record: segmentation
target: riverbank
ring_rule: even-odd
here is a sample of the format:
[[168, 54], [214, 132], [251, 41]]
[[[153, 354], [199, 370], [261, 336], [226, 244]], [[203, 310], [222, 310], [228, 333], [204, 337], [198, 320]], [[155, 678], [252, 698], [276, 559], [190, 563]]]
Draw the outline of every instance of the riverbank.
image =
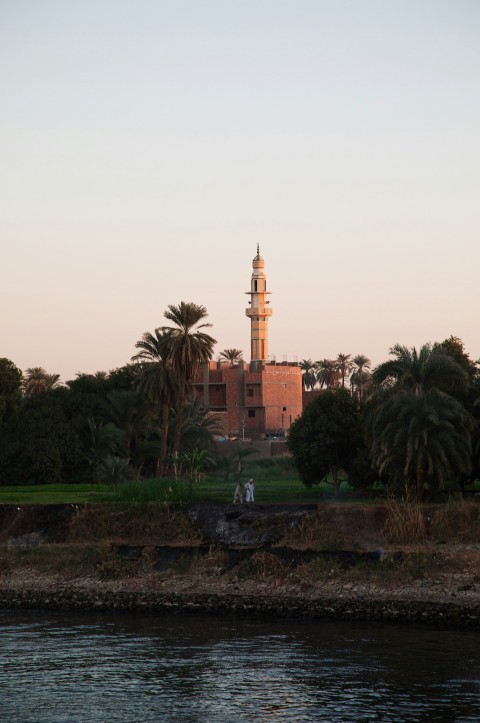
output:
[[[414, 544], [391, 544], [384, 534], [389, 513], [384, 506], [278, 505], [250, 508], [227, 505], [194, 505], [177, 509], [126, 510], [121, 508], [60, 506], [0, 509], [0, 608], [136, 612], [203, 613], [214, 615], [263, 616], [405, 621], [440, 626], [480, 627], [480, 548], [477, 505], [462, 509], [462, 520], [438, 537], [433, 526], [425, 539]], [[435, 511], [429, 508], [424, 514], [431, 522]]]

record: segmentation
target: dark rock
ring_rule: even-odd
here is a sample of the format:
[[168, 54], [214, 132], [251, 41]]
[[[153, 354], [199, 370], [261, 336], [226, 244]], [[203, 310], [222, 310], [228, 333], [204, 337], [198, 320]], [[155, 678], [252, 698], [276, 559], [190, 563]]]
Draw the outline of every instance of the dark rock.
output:
[[184, 508], [185, 512], [200, 530], [205, 539], [215, 543], [220, 543], [225, 546], [234, 545], [260, 545], [275, 543], [283, 537], [287, 529], [297, 526], [304, 517], [317, 509], [316, 505], [255, 505], [238, 505], [210, 504], [188, 505]]

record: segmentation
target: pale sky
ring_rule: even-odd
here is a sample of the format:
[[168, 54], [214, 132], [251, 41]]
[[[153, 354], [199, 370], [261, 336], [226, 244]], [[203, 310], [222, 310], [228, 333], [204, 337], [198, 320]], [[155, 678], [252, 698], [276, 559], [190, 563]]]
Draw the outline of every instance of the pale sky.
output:
[[393, 343], [415, 346], [459, 335], [473, 359], [480, 358], [479, 304], [480, 292], [480, 2], [474, 0], [113, 0], [0, 0], [0, 353], [23, 369], [39, 365], [67, 380], [79, 372], [107, 371], [128, 362], [142, 333], [163, 325], [166, 306], [189, 300], [207, 306], [217, 352], [235, 346], [249, 358], [250, 321], [245, 317], [255, 246], [259, 242], [271, 295], [270, 352], [278, 360], [333, 358], [339, 353], [366, 354], [376, 364], [385, 360]]

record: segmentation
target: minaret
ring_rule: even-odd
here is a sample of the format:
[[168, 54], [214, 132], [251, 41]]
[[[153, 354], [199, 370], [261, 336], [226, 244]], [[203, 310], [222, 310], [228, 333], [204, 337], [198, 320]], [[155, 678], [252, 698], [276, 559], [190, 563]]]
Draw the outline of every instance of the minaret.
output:
[[267, 306], [270, 302], [265, 299], [271, 293], [266, 290], [266, 279], [264, 271], [264, 261], [259, 252], [259, 244], [257, 244], [257, 254], [253, 261], [253, 271], [251, 279], [251, 290], [245, 293], [250, 294], [250, 308], [246, 308], [246, 314], [251, 320], [251, 361], [268, 361], [268, 317], [272, 315], [272, 310]]

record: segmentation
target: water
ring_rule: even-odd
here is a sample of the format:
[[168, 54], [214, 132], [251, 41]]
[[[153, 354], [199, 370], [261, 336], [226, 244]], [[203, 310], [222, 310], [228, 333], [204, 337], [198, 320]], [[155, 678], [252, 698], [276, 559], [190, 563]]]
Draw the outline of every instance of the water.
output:
[[250, 721], [406, 721], [478, 722], [480, 718], [480, 632], [444, 631], [415, 627], [359, 623], [255, 621], [210, 618], [51, 614], [0, 611], [0, 720], [8, 723], [179, 721], [183, 722]]

